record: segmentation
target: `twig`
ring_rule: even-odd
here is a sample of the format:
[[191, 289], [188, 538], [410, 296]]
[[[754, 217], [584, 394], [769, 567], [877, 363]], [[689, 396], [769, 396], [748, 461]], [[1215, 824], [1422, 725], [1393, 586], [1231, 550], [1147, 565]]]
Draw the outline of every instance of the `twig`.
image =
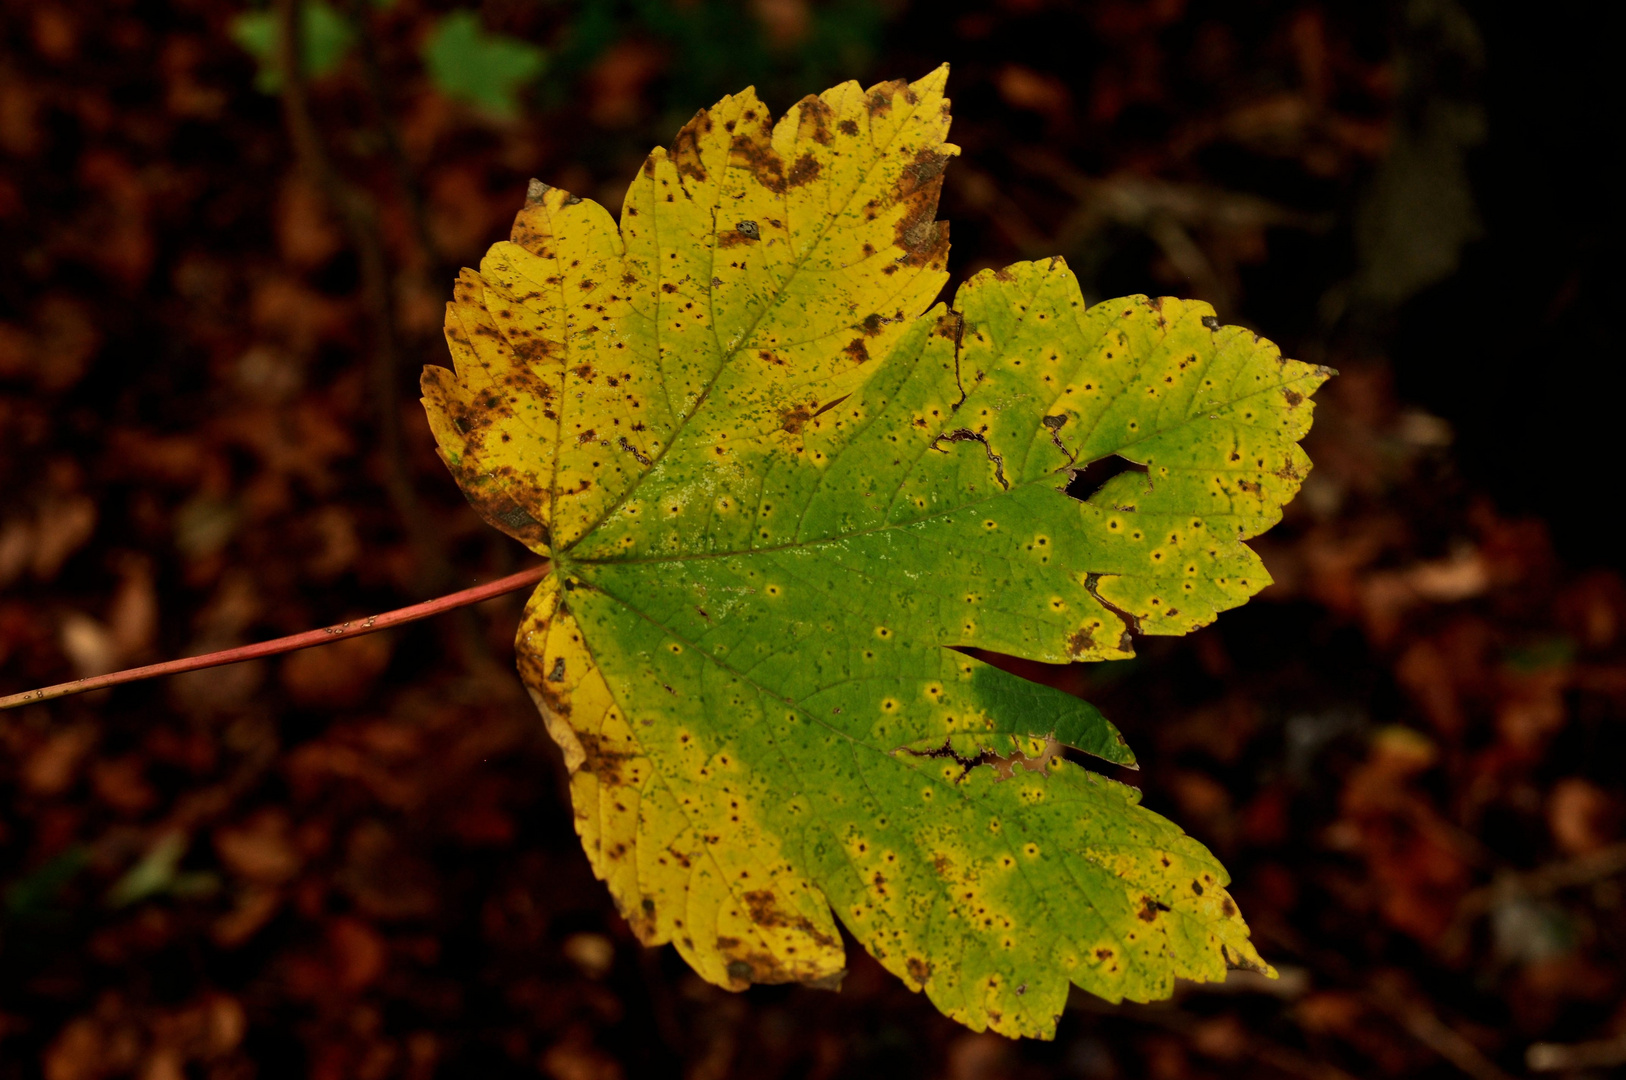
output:
[[[1408, 990], [1404, 980], [1391, 974], [1381, 974], [1369, 982], [1362, 998], [1370, 1006], [1387, 1015], [1416, 1040], [1475, 1080], [1513, 1080], [1509, 1075], [1492, 1061], [1473, 1043], [1443, 1020], [1426, 999]], [[1282, 924], [1263, 923], [1256, 925], [1256, 933], [1270, 936], [1336, 982], [1349, 986], [1358, 982], [1357, 972], [1343, 956], [1331, 950], [1315, 946]]]
[[1454, 1028], [1443, 1021], [1426, 1003], [1384, 980], [1367, 995], [1368, 1001], [1386, 1013], [1418, 1041], [1475, 1080], [1513, 1080], [1508, 1074], [1493, 1062], [1475, 1045]]
[[403, 192], [418, 241], [424, 253], [428, 273], [439, 275], [446, 264], [430, 229], [423, 190], [409, 162], [397, 127], [392, 118], [388, 93], [376, 42], [371, 32], [369, 5], [365, 0], [346, 0], [344, 10], [357, 36], [364, 83], [372, 103], [376, 122], [386, 153], [396, 174], [397, 183]]
[[[1124, 1017], [1168, 1030], [1195, 1044], [1199, 1052], [1205, 1052], [1200, 1041], [1201, 1022], [1196, 1016], [1166, 1004], [1142, 1004], [1127, 1002], [1111, 1005], [1087, 995], [1075, 995], [1069, 1003], [1072, 1008], [1099, 1014]], [[1246, 1033], [1239, 1049], [1241, 1057], [1249, 1058], [1286, 1075], [1308, 1080], [1355, 1080], [1352, 1075], [1331, 1063], [1315, 1060], [1263, 1037]], [[1203, 986], [1197, 985], [1188, 989], [1199, 990]]]
[[112, 686], [281, 654], [373, 633], [464, 607], [526, 587], [540, 581], [552, 564], [546, 563], [478, 586], [371, 617], [249, 645], [68, 682], [0, 698], [0, 711]]
[[381, 231], [372, 205], [344, 183], [330, 161], [311, 112], [302, 59], [302, 0], [276, 0], [278, 61], [283, 79], [282, 99], [284, 118], [297, 158], [339, 216], [356, 251], [363, 292], [374, 326], [375, 341], [369, 372], [375, 401], [386, 492], [427, 576], [430, 593], [444, 586], [449, 570], [422, 515], [417, 495], [406, 469], [400, 415], [398, 378], [401, 365], [401, 350], [397, 336], [394, 301]]
[[1496, 894], [1503, 896], [1511, 895], [1546, 896], [1564, 889], [1591, 884], [1626, 872], [1626, 842], [1613, 844], [1583, 855], [1545, 865], [1529, 872], [1504, 875], [1487, 887], [1470, 894], [1464, 902], [1489, 907]]
[[1607, 1068], [1626, 1064], [1626, 1034], [1612, 1038], [1573, 1044], [1535, 1043], [1526, 1050], [1527, 1067], [1533, 1071], [1564, 1071], [1587, 1068]]
[[1626, 842], [1619, 842], [1586, 854], [1547, 864], [1526, 872], [1505, 872], [1498, 874], [1492, 882], [1467, 894], [1460, 902], [1451, 925], [1441, 939], [1440, 950], [1448, 955], [1459, 954], [1467, 945], [1472, 923], [1498, 905], [1522, 897], [1543, 897], [1570, 888], [1587, 885], [1626, 873]]

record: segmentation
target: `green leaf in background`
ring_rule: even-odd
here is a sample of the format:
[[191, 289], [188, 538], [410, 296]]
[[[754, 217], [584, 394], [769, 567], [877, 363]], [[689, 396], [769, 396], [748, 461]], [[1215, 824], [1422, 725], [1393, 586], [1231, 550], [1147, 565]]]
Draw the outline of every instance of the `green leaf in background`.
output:
[[[332, 72], [344, 58], [352, 42], [352, 30], [343, 17], [331, 6], [318, 0], [309, 0], [302, 7], [302, 50], [305, 75], [316, 79]], [[235, 42], [255, 58], [259, 68], [255, 87], [268, 94], [280, 91], [282, 76], [277, 59], [277, 31], [275, 14], [270, 11], [255, 11], [239, 15], [232, 21], [229, 32]]]
[[448, 14], [441, 20], [424, 44], [423, 57], [430, 76], [438, 89], [450, 97], [478, 106], [498, 116], [509, 117], [517, 115], [516, 94], [520, 86], [542, 73], [546, 63], [546, 54], [536, 46], [509, 36], [486, 32], [476, 12], [464, 10]]
[[207, 895], [219, 889], [219, 879], [210, 872], [185, 872], [180, 870], [180, 864], [190, 845], [190, 838], [185, 832], [173, 831], [159, 836], [143, 856], [118, 879], [106, 895], [105, 901], [108, 906], [118, 908], [166, 894], [178, 897]]

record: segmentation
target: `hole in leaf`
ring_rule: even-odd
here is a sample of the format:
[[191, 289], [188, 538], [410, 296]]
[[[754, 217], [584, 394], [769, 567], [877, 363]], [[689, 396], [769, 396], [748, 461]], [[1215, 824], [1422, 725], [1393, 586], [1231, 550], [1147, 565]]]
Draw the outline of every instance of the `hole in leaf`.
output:
[[1073, 470], [1071, 478], [1065, 490], [1068, 495], [1080, 501], [1087, 501], [1113, 478], [1126, 472], [1148, 473], [1147, 466], [1130, 461], [1118, 455], [1111, 455], [1092, 462], [1083, 468]]

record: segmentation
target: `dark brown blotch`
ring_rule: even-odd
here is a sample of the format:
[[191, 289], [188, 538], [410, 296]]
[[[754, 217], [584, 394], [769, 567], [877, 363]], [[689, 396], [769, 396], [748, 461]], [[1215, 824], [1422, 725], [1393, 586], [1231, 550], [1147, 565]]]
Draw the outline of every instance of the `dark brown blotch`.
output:
[[891, 110], [895, 97], [907, 89], [907, 83], [900, 79], [881, 83], [871, 88], [866, 97], [865, 105], [871, 116], [883, 115]]
[[799, 103], [800, 117], [798, 134], [803, 135], [822, 145], [827, 145], [834, 140], [829, 128], [829, 122], [834, 112], [826, 103], [816, 96], [808, 95]]
[[703, 181], [708, 178], [701, 156], [700, 137], [712, 127], [708, 111], [702, 109], [680, 130], [674, 141], [670, 157], [680, 177]]
[[898, 195], [904, 198], [928, 184], [942, 175], [950, 159], [949, 155], [935, 148], [924, 148], [917, 152], [915, 157], [901, 172], [898, 184]]
[[819, 161], [810, 153], [804, 153], [795, 161], [786, 177], [786, 187], [798, 187], [811, 182], [820, 175], [821, 167]]
[[577, 731], [577, 736], [583, 751], [584, 758], [579, 770], [595, 776], [603, 788], [617, 788], [625, 786], [630, 782], [624, 775], [625, 765], [641, 757], [639, 753], [618, 748], [616, 744], [609, 742], [596, 733], [589, 731]]
[[786, 188], [783, 164], [779, 156], [765, 140], [747, 132], [734, 135], [730, 150], [730, 166], [745, 169], [762, 185], [776, 194], [782, 194]]
[[743, 895], [751, 921], [756, 925], [769, 928], [789, 928], [804, 934], [821, 947], [826, 948], [840, 945], [839, 939], [822, 930], [802, 913], [781, 906], [779, 894], [771, 890], [753, 890]]
[[780, 411], [781, 428], [789, 434], [799, 434], [814, 414], [813, 409], [815, 402], [808, 405], [799, 405]]

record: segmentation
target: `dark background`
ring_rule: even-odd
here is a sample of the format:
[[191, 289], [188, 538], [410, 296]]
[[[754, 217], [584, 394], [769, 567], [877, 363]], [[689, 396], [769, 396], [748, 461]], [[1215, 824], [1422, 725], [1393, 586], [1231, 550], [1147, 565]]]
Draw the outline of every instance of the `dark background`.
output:
[[1021, 671], [1096, 700], [1138, 749], [1145, 798], [1218, 853], [1278, 982], [1183, 988], [1171, 1004], [1113, 1007], [1076, 992], [1054, 1043], [1015, 1043], [958, 1029], [849, 944], [851, 971], [840, 994], [781, 986], [730, 996], [633, 940], [576, 846], [558, 757], [510, 668], [520, 597], [326, 649], [0, 713], [0, 1078], [203, 1077], [1084, 1077], [1503, 1077], [1541, 1068], [1598, 1077], [1625, 1058], [1626, 591], [1616, 517], [1618, 186], [1605, 5], [1155, 0], [484, 3], [482, 31], [543, 65], [504, 100], [470, 101], [466, 86], [492, 56], [424, 60], [454, 3], [334, 3], [353, 40], [330, 70], [310, 73], [305, 126], [292, 93], [261, 91], [242, 28], [264, 9], [217, 0], [6, 1], [0, 21], [0, 693], [312, 628], [522, 569], [531, 557], [475, 519], [436, 457], [415, 394], [417, 369], [446, 359], [438, 324], [454, 273], [504, 234], [531, 175], [615, 207], [644, 154], [701, 106], [753, 82], [776, 110], [840, 80], [918, 77], [946, 58], [961, 147], [943, 192], [955, 278], [1020, 259], [1065, 255], [1092, 301], [1138, 291], [1196, 296], [1299, 356], [1343, 371], [1319, 394], [1311, 481], [1259, 548], [1278, 584], [1189, 639], [1140, 641], [1135, 661]]

